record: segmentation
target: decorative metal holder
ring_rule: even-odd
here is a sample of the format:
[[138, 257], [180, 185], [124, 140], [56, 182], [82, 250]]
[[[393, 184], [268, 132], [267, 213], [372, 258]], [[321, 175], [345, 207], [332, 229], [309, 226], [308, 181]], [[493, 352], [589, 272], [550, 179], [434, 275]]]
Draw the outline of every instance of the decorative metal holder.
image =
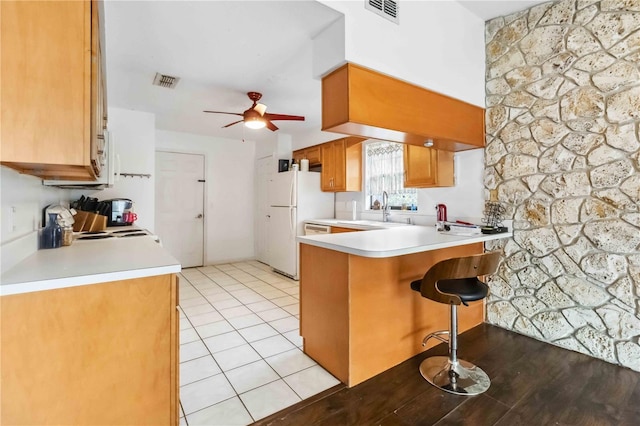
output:
[[485, 201], [484, 216], [481, 222], [485, 224], [481, 229], [483, 233], [488, 234], [507, 232], [507, 228], [503, 226], [502, 221], [504, 220], [504, 216], [506, 212], [506, 208], [501, 203], [492, 201]]

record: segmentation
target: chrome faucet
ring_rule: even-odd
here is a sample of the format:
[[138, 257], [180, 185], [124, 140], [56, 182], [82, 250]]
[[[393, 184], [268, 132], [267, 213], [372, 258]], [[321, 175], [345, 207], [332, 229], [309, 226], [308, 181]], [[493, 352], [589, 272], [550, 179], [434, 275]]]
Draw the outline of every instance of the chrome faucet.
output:
[[383, 216], [383, 222], [389, 222], [390, 212], [390, 206], [388, 200], [388, 193], [385, 191], [383, 191], [383, 195], [382, 200], [383, 200], [382, 204]]

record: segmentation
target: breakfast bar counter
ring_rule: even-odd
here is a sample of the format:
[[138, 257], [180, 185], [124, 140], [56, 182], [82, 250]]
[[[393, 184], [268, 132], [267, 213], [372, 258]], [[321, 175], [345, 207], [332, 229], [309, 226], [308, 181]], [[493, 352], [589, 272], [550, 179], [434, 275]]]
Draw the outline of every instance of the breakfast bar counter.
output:
[[[455, 236], [436, 232], [435, 227], [403, 226], [388, 229], [297, 237], [300, 244], [300, 332], [304, 340], [304, 352], [348, 386], [354, 386], [408, 359], [438, 342], [432, 340], [425, 349], [421, 345], [423, 337], [431, 332], [448, 328], [449, 307], [423, 298], [420, 294], [410, 289], [410, 282], [423, 276], [432, 265], [445, 259], [483, 253], [485, 241], [511, 237], [511, 233], [489, 235]], [[484, 321], [484, 304], [479, 300], [459, 310], [459, 329], [461, 333]]]

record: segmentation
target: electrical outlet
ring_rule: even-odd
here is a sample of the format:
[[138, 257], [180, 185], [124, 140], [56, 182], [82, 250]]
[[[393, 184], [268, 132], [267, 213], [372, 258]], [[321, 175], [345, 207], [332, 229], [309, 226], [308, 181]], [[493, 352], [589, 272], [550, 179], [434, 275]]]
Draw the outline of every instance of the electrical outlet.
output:
[[498, 191], [495, 189], [491, 190], [489, 192], [489, 199], [490, 197], [489, 201], [498, 201]]

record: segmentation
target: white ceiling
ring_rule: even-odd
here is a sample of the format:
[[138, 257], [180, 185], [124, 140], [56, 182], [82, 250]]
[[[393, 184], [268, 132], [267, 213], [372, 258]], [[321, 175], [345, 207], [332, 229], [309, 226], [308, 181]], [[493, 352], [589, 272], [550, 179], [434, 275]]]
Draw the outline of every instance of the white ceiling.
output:
[[[239, 124], [223, 130], [224, 125], [237, 120], [233, 115], [207, 114], [202, 110], [242, 112], [252, 105], [245, 92], [257, 91], [263, 94], [261, 102], [268, 106], [267, 112], [306, 116], [306, 122], [274, 121], [281, 131], [296, 137], [321, 128], [321, 82], [312, 77], [311, 39], [342, 15], [338, 12], [313, 0], [278, 1], [105, 1], [105, 20], [108, 93], [109, 106], [151, 112], [156, 115], [156, 127], [160, 129], [208, 135], [232, 139], [265, 140], [275, 138], [277, 133], [266, 129], [250, 130]], [[484, 20], [524, 9], [539, 1], [460, 1], [463, 5]], [[151, 85], [156, 72], [181, 77], [177, 87], [172, 90]]]

